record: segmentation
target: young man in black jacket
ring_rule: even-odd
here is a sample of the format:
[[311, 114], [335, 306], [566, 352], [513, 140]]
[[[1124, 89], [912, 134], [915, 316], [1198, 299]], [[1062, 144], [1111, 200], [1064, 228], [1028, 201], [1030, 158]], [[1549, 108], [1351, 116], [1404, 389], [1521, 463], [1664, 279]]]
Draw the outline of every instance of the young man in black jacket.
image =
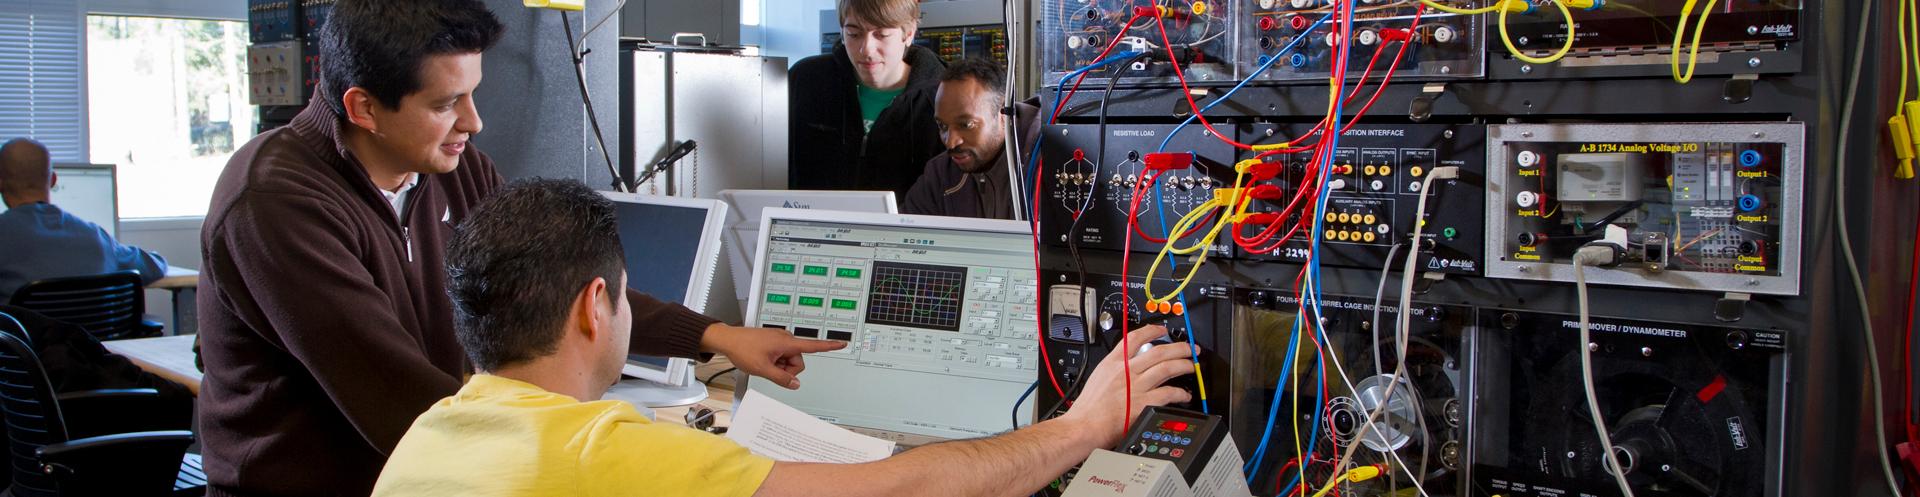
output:
[[[1041, 121], [1036, 101], [1016, 103], [1012, 106], [1015, 115], [1011, 118], [1003, 112], [1007, 102], [1004, 71], [997, 63], [975, 58], [962, 61], [948, 68], [937, 87], [936, 114], [945, 152], [926, 162], [923, 173], [901, 201], [901, 212], [911, 214], [1000, 219], [1014, 219], [1014, 186], [1010, 173], [1024, 170], [1024, 160], [1039, 136]], [[1009, 136], [1018, 132], [1017, 142], [1024, 150], [1008, 152]]]
[[795, 64], [790, 71], [790, 187], [796, 189], [890, 190], [903, 195], [919, 174], [921, 164], [943, 150], [934, 121], [933, 96], [944, 64], [933, 51], [912, 45], [919, 21], [917, 0], [839, 0], [838, 9], [844, 36], [832, 53], [808, 57]]

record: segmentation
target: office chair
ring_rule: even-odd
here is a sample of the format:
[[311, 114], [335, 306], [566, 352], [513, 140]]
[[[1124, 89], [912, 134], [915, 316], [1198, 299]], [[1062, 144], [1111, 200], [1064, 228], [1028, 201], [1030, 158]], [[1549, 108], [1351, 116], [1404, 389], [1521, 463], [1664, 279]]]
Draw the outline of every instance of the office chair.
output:
[[[185, 471], [186, 448], [195, 441], [191, 430], [140, 431], [142, 423], [153, 424], [140, 415], [146, 402], [159, 396], [154, 389], [92, 390], [56, 395], [25, 331], [13, 317], [0, 312], [0, 413], [4, 413], [6, 437], [11, 458], [11, 485], [7, 493], [15, 497], [88, 496], [101, 495], [134, 496], [175, 496], [204, 494], [204, 487], [177, 489], [177, 482]], [[93, 416], [83, 423], [64, 416], [62, 407], [87, 412], [117, 412], [123, 415], [111, 418], [116, 426], [107, 426], [109, 417]]]
[[162, 325], [144, 319], [145, 309], [144, 289], [139, 271], [128, 270], [97, 275], [45, 279], [31, 282], [13, 294], [10, 305], [30, 309], [52, 318], [80, 326], [101, 341], [129, 338], [139, 338], [160, 336]]

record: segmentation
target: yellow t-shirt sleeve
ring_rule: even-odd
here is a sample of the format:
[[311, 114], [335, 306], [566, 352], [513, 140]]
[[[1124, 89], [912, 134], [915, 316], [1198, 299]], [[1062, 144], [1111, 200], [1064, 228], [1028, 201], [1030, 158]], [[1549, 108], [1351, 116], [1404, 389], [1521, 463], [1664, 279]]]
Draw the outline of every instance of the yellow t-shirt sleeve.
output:
[[650, 495], [663, 495], [717, 497], [750, 497], [758, 490], [773, 466], [772, 460], [754, 454], [728, 439], [690, 428], [622, 419], [603, 422], [588, 435], [580, 466], [584, 473], [583, 486], [588, 496], [630, 496], [641, 490]]

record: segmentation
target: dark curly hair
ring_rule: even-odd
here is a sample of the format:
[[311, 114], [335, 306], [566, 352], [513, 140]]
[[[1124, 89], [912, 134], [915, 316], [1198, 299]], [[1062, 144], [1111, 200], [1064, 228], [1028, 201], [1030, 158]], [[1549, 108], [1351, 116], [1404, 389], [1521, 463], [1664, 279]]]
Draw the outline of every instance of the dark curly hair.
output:
[[458, 229], [447, 250], [449, 292], [455, 308], [456, 336], [469, 357], [481, 371], [492, 371], [548, 355], [557, 349], [572, 301], [595, 278], [605, 278], [612, 299], [622, 298], [625, 261], [613, 202], [576, 180], [533, 179], [518, 182], [491, 196]]
[[506, 28], [485, 5], [477, 0], [337, 0], [318, 36], [318, 49], [321, 60], [319, 93], [336, 115], [346, 115], [340, 98], [351, 87], [361, 87], [388, 108], [397, 108], [403, 97], [421, 88], [420, 70], [427, 56], [482, 52], [493, 46], [502, 36]]

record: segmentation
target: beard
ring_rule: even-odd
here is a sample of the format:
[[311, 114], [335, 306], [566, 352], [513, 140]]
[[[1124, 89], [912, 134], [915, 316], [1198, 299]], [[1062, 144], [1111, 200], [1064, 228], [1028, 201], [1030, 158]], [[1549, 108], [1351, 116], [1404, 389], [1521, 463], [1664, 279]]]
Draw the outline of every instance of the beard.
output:
[[975, 174], [989, 171], [1000, 160], [1000, 152], [997, 148], [992, 150], [991, 156], [984, 155], [980, 149], [958, 149], [949, 151], [950, 156], [959, 153], [964, 153], [972, 156], [972, 161], [964, 164], [955, 161], [956, 167], [965, 173]]

